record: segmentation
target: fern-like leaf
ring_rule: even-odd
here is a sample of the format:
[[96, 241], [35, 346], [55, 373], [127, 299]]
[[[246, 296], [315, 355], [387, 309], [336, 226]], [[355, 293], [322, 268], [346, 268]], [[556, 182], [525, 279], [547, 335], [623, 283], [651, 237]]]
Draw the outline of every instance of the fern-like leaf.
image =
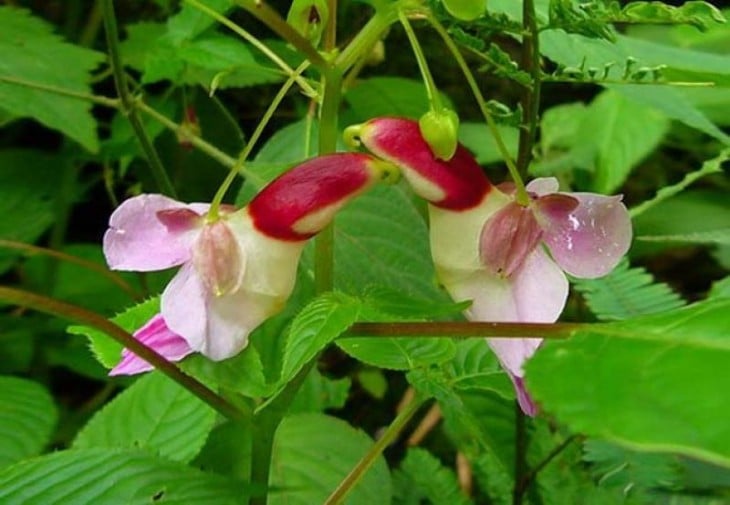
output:
[[427, 451], [420, 448], [410, 448], [399, 469], [394, 476], [395, 497], [393, 503], [397, 505], [416, 504], [426, 502], [435, 505], [467, 505], [474, 503], [462, 493], [455, 475], [451, 469], [444, 467], [438, 459]]
[[625, 259], [616, 267], [612, 273], [599, 279], [583, 280], [575, 280], [575, 288], [583, 294], [584, 298], [590, 309], [599, 320], [622, 320], [637, 316], [667, 311], [683, 306], [687, 303], [665, 283], [655, 282], [653, 276], [640, 267], [630, 268], [628, 263]]

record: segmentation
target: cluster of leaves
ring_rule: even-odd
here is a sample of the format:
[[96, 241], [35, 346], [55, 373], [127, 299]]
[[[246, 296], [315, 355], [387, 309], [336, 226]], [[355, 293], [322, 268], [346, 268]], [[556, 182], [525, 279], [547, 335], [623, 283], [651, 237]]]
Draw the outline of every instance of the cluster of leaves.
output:
[[[511, 503], [516, 488], [532, 503], [720, 503], [730, 490], [730, 432], [728, 422], [730, 290], [726, 275], [730, 265], [730, 212], [723, 166], [729, 156], [730, 32], [715, 7], [700, 1], [674, 7], [658, 2], [551, 1], [536, 1], [545, 104], [531, 175], [558, 177], [566, 188], [604, 193], [624, 192], [633, 213], [636, 241], [628, 260], [604, 279], [576, 282], [568, 317], [597, 324], [577, 327], [569, 340], [548, 343], [527, 366], [527, 383], [544, 413], [526, 422], [515, 413], [513, 386], [482, 339], [365, 337], [346, 332], [357, 321], [457, 320], [465, 304], [451, 302], [437, 284], [428, 249], [427, 220], [406, 186], [373, 189], [342, 211], [334, 226], [334, 292], [313, 295], [314, 250], [306, 249], [295, 292], [283, 312], [257, 329], [243, 353], [220, 364], [195, 355], [181, 363], [184, 372], [236, 402], [248, 416], [230, 420], [158, 371], [137, 379], [110, 379], [105, 372], [117, 362], [122, 347], [97, 328], [64, 323], [4, 306], [0, 319], [0, 503], [239, 503], [244, 499], [307, 504], [323, 502], [365, 454], [374, 454], [374, 464], [347, 496], [350, 503]], [[131, 332], [156, 312], [168, 273], [135, 276], [104, 273], [99, 240], [110, 210], [120, 197], [155, 188], [147, 167], [150, 153], [141, 148], [113, 89], [96, 10], [80, 27], [82, 1], [67, 10], [0, 8], [0, 208], [1, 282], [89, 308]], [[123, 18], [121, 52], [146, 133], [179, 191], [188, 201], [208, 200], [242, 145], [252, 118], [259, 118], [283, 73], [210, 16], [217, 13], [242, 23], [253, 34], [261, 30], [228, 0], [204, 0], [207, 13], [187, 2], [178, 8], [159, 0], [118, 7]], [[508, 151], [515, 155], [525, 117], [512, 89], [534, 93], [533, 74], [516, 63], [523, 27], [520, 1], [490, 0], [486, 14], [472, 22], [453, 21], [437, 2], [430, 6], [486, 76], [509, 85], [488, 104]], [[429, 104], [405, 52], [388, 51], [386, 65], [401, 72], [364, 71], [347, 78], [338, 123], [345, 125], [383, 115], [422, 116]], [[291, 93], [246, 171], [235, 202], [241, 204], [285, 169], [315, 153], [320, 127], [306, 96]], [[444, 421], [404, 451], [401, 442], [384, 456], [373, 452], [373, 437], [391, 420], [405, 388], [430, 401]], [[501, 183], [501, 155], [492, 134], [460, 98], [469, 94], [465, 85], [448, 92], [462, 119], [460, 139]], [[269, 487], [250, 482], [267, 411], [278, 406], [289, 383], [302, 382], [272, 440]], [[354, 36], [366, 11], [356, 3], [342, 2], [341, 32]], [[279, 39], [265, 44], [291, 66], [304, 58]], [[446, 56], [433, 64], [438, 82], [459, 71]], [[61, 261], [42, 254], [22, 243], [47, 245]], [[713, 83], [714, 87], [672, 86], [676, 83]], [[303, 77], [317, 89], [312, 72]], [[618, 34], [614, 24], [631, 24]]]

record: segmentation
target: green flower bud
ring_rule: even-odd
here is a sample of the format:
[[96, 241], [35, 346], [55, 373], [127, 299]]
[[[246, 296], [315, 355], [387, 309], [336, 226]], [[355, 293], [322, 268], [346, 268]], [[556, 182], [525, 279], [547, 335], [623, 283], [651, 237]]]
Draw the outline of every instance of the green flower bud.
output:
[[465, 21], [471, 21], [483, 15], [486, 9], [486, 0], [442, 0], [442, 2], [447, 11], [455, 18]]
[[319, 43], [323, 31], [328, 22], [329, 12], [326, 0], [293, 0], [287, 15], [287, 23], [291, 25], [294, 29], [307, 39], [316, 47]]
[[456, 150], [458, 143], [458, 137], [459, 119], [455, 112], [449, 109], [442, 109], [439, 111], [430, 110], [419, 119], [419, 126], [421, 134], [431, 149], [435, 157], [447, 161], [452, 158]]

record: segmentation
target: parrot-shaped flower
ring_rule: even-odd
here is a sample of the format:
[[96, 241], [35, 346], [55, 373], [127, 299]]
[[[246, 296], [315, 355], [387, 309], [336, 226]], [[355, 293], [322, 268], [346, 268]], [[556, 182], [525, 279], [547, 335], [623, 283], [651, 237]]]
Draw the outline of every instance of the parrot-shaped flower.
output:
[[[423, 138], [415, 121], [401, 118], [383, 117], [347, 129], [346, 135], [359, 141], [376, 155], [400, 167], [405, 178], [417, 194], [429, 202], [431, 252], [440, 281], [455, 300], [473, 300], [465, 315], [473, 321], [551, 323], [558, 319], [568, 297], [568, 281], [563, 271], [577, 277], [592, 278], [607, 274], [628, 250], [632, 234], [629, 215], [619, 196], [610, 197], [587, 193], [559, 193], [556, 179], [536, 179], [526, 186], [531, 197], [528, 206], [517, 203], [512, 195], [492, 185], [471, 154], [460, 144], [449, 162], [436, 158]], [[487, 341], [515, 385], [518, 400], [525, 414], [535, 415], [537, 410], [523, 385], [523, 365], [541, 343], [541, 338], [491, 339]]]
[[[138, 339], [170, 360], [178, 360], [193, 352], [199, 352], [213, 360], [221, 360], [237, 355], [247, 344], [249, 334], [264, 321], [281, 310], [294, 287], [298, 262], [306, 242], [329, 224], [338, 210], [350, 200], [393, 171], [391, 165], [364, 154], [340, 153], [311, 159], [291, 169], [267, 186], [243, 209], [221, 208], [216, 217], [209, 216], [209, 204], [185, 204], [161, 195], [145, 194], [126, 200], [111, 215], [109, 228], [104, 237], [104, 251], [109, 267], [118, 270], [151, 271], [182, 265], [162, 294], [160, 312], [134, 334]], [[125, 349], [121, 362], [112, 370], [111, 374], [133, 374], [152, 369], [151, 365]]]

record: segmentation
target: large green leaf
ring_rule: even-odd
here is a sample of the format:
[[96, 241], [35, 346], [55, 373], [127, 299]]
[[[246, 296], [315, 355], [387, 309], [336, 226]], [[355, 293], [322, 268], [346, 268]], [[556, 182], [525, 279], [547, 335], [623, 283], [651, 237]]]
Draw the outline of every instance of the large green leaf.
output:
[[[503, 157], [492, 134], [490, 129], [483, 123], [464, 122], [459, 125], [459, 141], [473, 153], [478, 163], [483, 164], [493, 163], [501, 161]], [[516, 158], [519, 133], [517, 128], [506, 126], [498, 126], [498, 131], [508, 150], [511, 157]]]
[[336, 341], [337, 345], [345, 352], [356, 359], [364, 363], [386, 369], [401, 370], [408, 370], [432, 364], [445, 362], [454, 356], [454, 343], [448, 338], [401, 338], [365, 337], [363, 338], [343, 338]]
[[[0, 222], [0, 239], [32, 243], [55, 221], [55, 210], [54, 195], [60, 183], [64, 170], [70, 169], [65, 158], [44, 155], [31, 150], [1, 150], [0, 155], [0, 214], [3, 218]], [[11, 255], [4, 250], [0, 250], [0, 273], [6, 270], [10, 263]]]
[[360, 302], [355, 298], [339, 293], [325, 293], [306, 306], [295, 318], [290, 327], [284, 352], [282, 371], [280, 383], [285, 384], [295, 376], [304, 365], [316, 356], [318, 352], [349, 328], [357, 319], [360, 312]]
[[4, 467], [22, 459], [39, 454], [49, 441], [57, 420], [57, 411], [53, 399], [47, 390], [39, 384], [29, 380], [13, 377], [0, 377], [0, 467]]
[[528, 388], [545, 411], [550, 412], [575, 431], [621, 443], [637, 449], [677, 452], [730, 467], [730, 426], [726, 421], [730, 414], [730, 402], [724, 392], [730, 388], [730, 369], [726, 366], [730, 359], [730, 300], [719, 299], [699, 303], [671, 312], [602, 325], [581, 331], [568, 341], [547, 343], [526, 366]]
[[[105, 58], [101, 53], [67, 43], [53, 33], [51, 25], [40, 19], [34, 17], [26, 10], [10, 7], [0, 7], [0, 62], [0, 76], [58, 88], [78, 93], [89, 93], [90, 72]], [[58, 130], [79, 143], [90, 151], [96, 151], [98, 147], [96, 123], [90, 112], [91, 102], [13, 83], [3, 82], [0, 78], [0, 109], [19, 117], [30, 117], [53, 129]]]
[[321, 412], [327, 409], [339, 409], [343, 408], [347, 399], [351, 384], [351, 380], [347, 377], [336, 379], [331, 379], [321, 374], [316, 368], [312, 368], [304, 381], [298, 391], [288, 410], [289, 414], [308, 412]]
[[6, 505], [122, 504], [129, 505], [148, 505], [152, 503], [183, 505], [208, 505], [212, 503], [223, 505], [240, 504], [247, 491], [244, 484], [207, 473], [139, 451], [126, 451], [103, 448], [92, 449], [60, 451], [43, 457], [24, 461], [0, 472], [0, 502]]
[[202, 447], [215, 419], [215, 411], [201, 400], [165, 376], [156, 371], [141, 378], [119, 395], [94, 416], [80, 432], [74, 442], [74, 448], [83, 449], [96, 447], [145, 448], [170, 459], [186, 462], [192, 460]]
[[[324, 502], [350, 470], [366, 453], [372, 445], [372, 439], [339, 419], [319, 414], [299, 414], [285, 418], [277, 431], [274, 444], [271, 469], [270, 486], [277, 490], [268, 497], [271, 505], [309, 505]], [[389, 504], [391, 497], [391, 483], [387, 466], [381, 455], [355, 488], [353, 488], [346, 502], [351, 505]]]
[[[607, 65], [615, 65], [609, 70], [608, 78], [613, 81], [622, 79], [625, 61], [630, 58], [639, 59], [639, 66], [671, 65], [668, 70], [674, 70], [673, 79], [689, 80], [730, 79], [730, 58], [689, 51], [676, 53], [671, 48], [627, 37], [619, 36], [616, 44], [603, 40], [592, 39], [576, 34], [568, 34], [561, 30], [544, 30], [541, 35], [541, 51], [550, 59], [567, 67], [595, 68], [601, 70]], [[658, 109], [667, 116], [700, 130], [726, 143], [730, 143], [730, 138], [715, 125], [678, 90], [666, 85], [639, 84], [625, 84], [623, 85], [607, 85], [631, 100]], [[698, 74], [705, 71], [706, 75]]]

